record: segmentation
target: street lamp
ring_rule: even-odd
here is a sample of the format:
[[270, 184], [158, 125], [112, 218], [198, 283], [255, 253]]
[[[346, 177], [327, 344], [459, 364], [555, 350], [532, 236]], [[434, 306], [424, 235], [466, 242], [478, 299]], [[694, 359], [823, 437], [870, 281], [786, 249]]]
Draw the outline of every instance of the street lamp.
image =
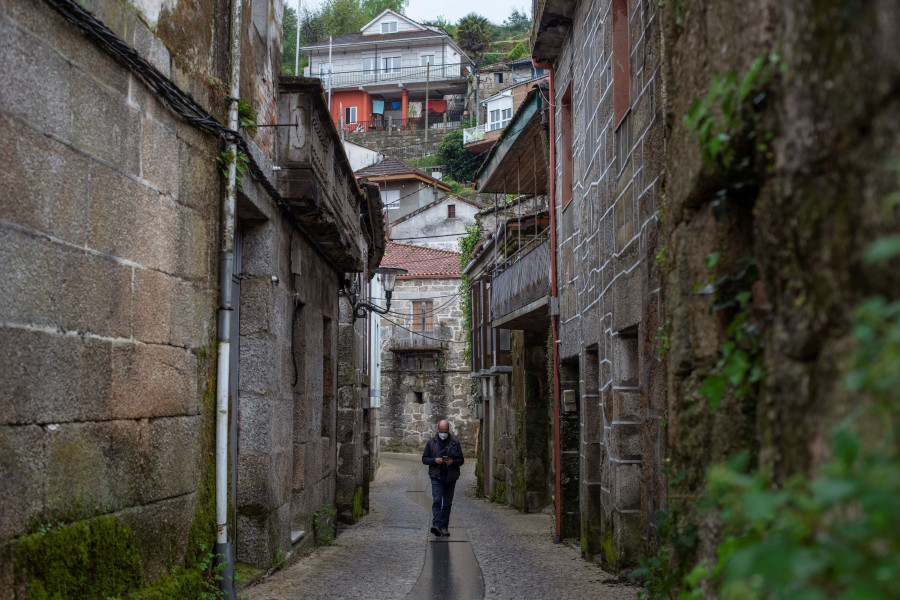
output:
[[379, 267], [374, 272], [382, 276], [382, 286], [385, 293], [386, 305], [383, 309], [370, 303], [359, 300], [359, 278], [354, 284], [353, 289], [348, 291], [347, 294], [352, 306], [354, 320], [360, 318], [365, 318], [367, 315], [366, 311], [373, 312], [380, 314], [385, 314], [389, 311], [392, 293], [395, 286], [397, 276], [406, 274], [408, 271], [402, 268], [386, 267]]

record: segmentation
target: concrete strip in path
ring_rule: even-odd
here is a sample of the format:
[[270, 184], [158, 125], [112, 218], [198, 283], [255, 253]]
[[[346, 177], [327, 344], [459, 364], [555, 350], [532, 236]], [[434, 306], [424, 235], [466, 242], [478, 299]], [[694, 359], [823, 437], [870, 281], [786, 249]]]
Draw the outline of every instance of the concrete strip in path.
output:
[[[437, 538], [429, 534], [422, 573], [406, 600], [430, 600], [438, 597], [453, 598], [459, 600], [479, 600], [483, 598], [484, 590], [482, 573], [472, 548], [465, 525], [457, 511], [451, 511], [449, 529], [452, 535]], [[423, 468], [413, 477], [407, 490], [407, 496], [426, 509], [430, 518], [432, 507], [431, 486], [427, 471]], [[464, 464], [463, 470], [471, 468]]]

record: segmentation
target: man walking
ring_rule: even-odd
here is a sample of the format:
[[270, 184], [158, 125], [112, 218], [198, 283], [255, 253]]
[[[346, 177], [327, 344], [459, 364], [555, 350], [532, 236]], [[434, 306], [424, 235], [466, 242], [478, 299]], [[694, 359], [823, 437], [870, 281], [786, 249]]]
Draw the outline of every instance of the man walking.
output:
[[450, 436], [448, 420], [440, 420], [438, 427], [438, 434], [430, 439], [427, 443], [423, 453], [422, 462], [429, 466], [429, 474], [432, 486], [433, 508], [433, 520], [430, 532], [438, 537], [450, 535], [448, 528], [450, 514], [456, 483], [460, 475], [460, 468], [464, 462], [462, 451], [458, 440]]

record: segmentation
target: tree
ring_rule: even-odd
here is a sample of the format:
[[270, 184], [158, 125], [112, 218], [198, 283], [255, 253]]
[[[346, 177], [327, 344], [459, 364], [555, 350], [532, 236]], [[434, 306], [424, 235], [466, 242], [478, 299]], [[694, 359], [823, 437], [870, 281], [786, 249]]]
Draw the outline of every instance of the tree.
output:
[[492, 27], [489, 21], [484, 17], [475, 13], [470, 13], [459, 21], [456, 30], [456, 41], [460, 48], [476, 63], [480, 60], [490, 43], [492, 35]]
[[321, 9], [319, 16], [323, 23], [325, 31], [325, 39], [329, 36], [335, 37], [350, 33], [357, 32], [367, 21], [359, 0], [326, 0]]
[[513, 61], [528, 55], [528, 52], [524, 46], [520, 41], [512, 50], [507, 57], [508, 61]]
[[[297, 14], [295, 9], [290, 6], [285, 6], [283, 18], [283, 31], [282, 35], [283, 43], [282, 66], [281, 71], [283, 75], [294, 75], [295, 52], [297, 39]], [[298, 71], [302, 76], [302, 67]], [[301, 61], [305, 58], [301, 56]]]
[[524, 8], [521, 12], [515, 7], [508, 18], [503, 23], [503, 27], [511, 30], [525, 32], [530, 30], [532, 23], [531, 17], [528, 14]]
[[368, 21], [374, 18], [386, 9], [390, 9], [403, 15], [409, 0], [362, 0], [361, 5], [362, 12]]
[[484, 155], [474, 155], [463, 147], [463, 132], [460, 128], [445, 135], [438, 146], [437, 152], [443, 161], [446, 172], [452, 179], [462, 182], [471, 182], [477, 170], [484, 160]]
[[424, 22], [424, 24], [439, 27], [445, 31], [452, 36], [454, 35], [456, 27], [445, 17], [443, 15], [439, 15], [439, 16], [433, 19]]

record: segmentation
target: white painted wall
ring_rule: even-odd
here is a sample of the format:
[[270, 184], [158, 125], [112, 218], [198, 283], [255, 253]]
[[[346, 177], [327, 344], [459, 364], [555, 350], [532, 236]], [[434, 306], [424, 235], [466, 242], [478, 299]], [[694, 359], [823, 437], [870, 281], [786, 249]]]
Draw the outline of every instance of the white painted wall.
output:
[[[475, 222], [475, 215], [479, 209], [453, 196], [446, 196], [441, 202], [417, 215], [401, 223], [390, 226], [390, 238], [394, 241], [459, 252], [458, 240], [466, 235], [465, 226], [472, 226]], [[455, 207], [455, 218], [448, 218], [448, 207], [452, 203]], [[393, 220], [393, 215], [389, 213], [388, 218]]]
[[411, 23], [402, 17], [389, 11], [377, 19], [368, 27], [362, 30], [363, 35], [382, 35], [382, 23], [397, 21], [397, 32], [410, 31], [416, 31], [425, 30], [425, 28], [416, 24]]
[[354, 172], [376, 163], [383, 159], [384, 155], [372, 149], [344, 140], [343, 145], [349, 160], [351, 168]]

